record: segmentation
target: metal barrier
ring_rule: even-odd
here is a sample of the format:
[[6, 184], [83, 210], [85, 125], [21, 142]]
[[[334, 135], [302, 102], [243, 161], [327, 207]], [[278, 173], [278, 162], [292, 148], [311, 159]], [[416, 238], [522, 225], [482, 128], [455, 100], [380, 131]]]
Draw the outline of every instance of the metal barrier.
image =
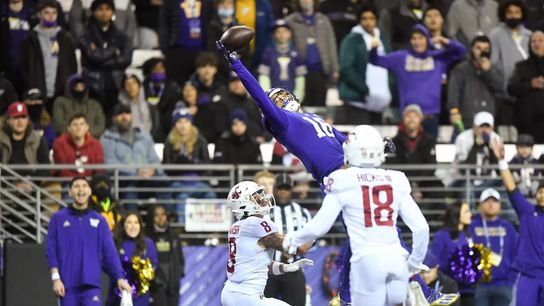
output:
[[[122, 204], [139, 206], [155, 203], [174, 205], [180, 203], [179, 196], [184, 194], [211, 191], [218, 197], [225, 197], [231, 187], [239, 180], [252, 179], [255, 172], [266, 169], [274, 173], [286, 171], [293, 174], [297, 202], [314, 212], [318, 210], [323, 196], [317, 183], [300, 167], [249, 165], [144, 165], [140, 167], [151, 167], [161, 174], [146, 178], [137, 176], [127, 175], [127, 171], [134, 171], [136, 167], [127, 165], [87, 165], [83, 167], [72, 165], [0, 165], [0, 235], [20, 243], [27, 241], [42, 242], [50, 216], [58, 207], [66, 206], [67, 184], [71, 178], [52, 176], [41, 177], [20, 175], [17, 171], [22, 171], [78, 169], [104, 171], [110, 175], [114, 188], [114, 195]], [[446, 205], [459, 200], [464, 200], [475, 209], [479, 193], [488, 186], [496, 186], [497, 190], [502, 190], [502, 183], [498, 175], [477, 176], [474, 174], [475, 166], [465, 165], [437, 164], [435, 165], [387, 165], [386, 168], [405, 171], [413, 187], [412, 194], [424, 213], [433, 232], [443, 224], [441, 220]], [[181, 237], [201, 241], [213, 238], [224, 239], [224, 233], [181, 233]], [[336, 224], [327, 236], [335, 242], [345, 237], [342, 225]], [[516, 217], [506, 198], [503, 198], [503, 215], [515, 222]], [[128, 199], [122, 196], [128, 192], [135, 192], [140, 196], [135, 199]], [[206, 186], [182, 184], [196, 181], [205, 182]], [[19, 188], [21, 181], [31, 186], [26, 190]], [[544, 172], [544, 166], [534, 166], [535, 169]], [[498, 170], [494, 167], [484, 167], [483, 170]], [[539, 175], [533, 177], [534, 181], [541, 179]], [[174, 175], [163, 175], [164, 171]], [[521, 167], [512, 166], [513, 170]], [[184, 224], [173, 224], [180, 227]], [[478, 185], [478, 181], [485, 182]], [[411, 238], [407, 233], [406, 238]]]

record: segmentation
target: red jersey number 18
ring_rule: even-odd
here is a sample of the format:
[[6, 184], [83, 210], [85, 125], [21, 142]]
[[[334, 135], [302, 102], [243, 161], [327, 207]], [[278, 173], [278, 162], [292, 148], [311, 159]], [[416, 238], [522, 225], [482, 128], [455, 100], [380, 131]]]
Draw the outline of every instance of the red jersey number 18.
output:
[[[393, 191], [391, 185], [379, 185], [373, 187], [371, 191], [372, 195], [372, 204], [377, 207], [373, 210], [371, 208], [371, 203], [370, 190], [369, 186], [362, 186], [363, 203], [364, 213], [364, 224], [367, 228], [373, 226], [373, 219], [376, 226], [393, 226], [394, 224], [392, 219], [393, 209], [391, 206], [393, 202]], [[385, 193], [385, 198], [383, 201], [379, 198], [381, 193]], [[387, 212], [385, 220], [383, 220], [382, 214], [383, 210]]]

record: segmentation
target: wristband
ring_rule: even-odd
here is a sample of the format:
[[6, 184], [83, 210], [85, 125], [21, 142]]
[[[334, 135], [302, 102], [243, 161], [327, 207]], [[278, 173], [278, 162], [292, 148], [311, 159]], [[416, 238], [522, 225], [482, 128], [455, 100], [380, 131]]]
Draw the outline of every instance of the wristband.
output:
[[60, 274], [57, 272], [55, 272], [51, 274], [51, 280], [54, 281], [59, 280], [60, 278]]
[[509, 167], [508, 163], [504, 158], [503, 160], [499, 160], [498, 163], [499, 170], [503, 171], [509, 169]]
[[284, 274], [284, 273], [280, 271], [280, 267], [284, 264], [283, 263], [277, 262], [273, 262], [272, 265], [272, 274], [275, 275], [279, 275]]

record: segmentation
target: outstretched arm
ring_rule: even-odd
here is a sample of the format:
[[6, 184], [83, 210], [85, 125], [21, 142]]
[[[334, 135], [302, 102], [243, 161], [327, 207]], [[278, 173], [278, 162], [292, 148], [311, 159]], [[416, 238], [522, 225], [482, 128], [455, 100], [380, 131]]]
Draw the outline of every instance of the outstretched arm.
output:
[[305, 224], [304, 228], [293, 233], [291, 239], [291, 244], [294, 246], [301, 246], [317, 238], [322, 236], [329, 231], [342, 209], [341, 205], [337, 196], [333, 194], [327, 194], [320, 209], [311, 221]]
[[232, 69], [239, 77], [244, 86], [248, 92], [255, 101], [263, 114], [274, 128], [278, 128], [278, 130], [283, 130], [286, 128], [287, 118], [285, 111], [275, 106], [258, 82], [237, 57], [234, 53], [230, 53], [218, 40], [217, 44], [218, 48], [225, 56], [230, 63]]

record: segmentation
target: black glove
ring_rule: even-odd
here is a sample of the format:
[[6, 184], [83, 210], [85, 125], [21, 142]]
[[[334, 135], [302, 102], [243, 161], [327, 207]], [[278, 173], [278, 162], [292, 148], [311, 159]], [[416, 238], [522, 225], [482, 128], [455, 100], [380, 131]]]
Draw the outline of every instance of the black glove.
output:
[[388, 137], [384, 137], [384, 152], [386, 155], [389, 154], [395, 154], [396, 152], [396, 146], [394, 142], [389, 138]]
[[231, 64], [238, 59], [237, 53], [234, 51], [229, 51], [219, 39], [216, 43], [217, 48], [223, 55], [227, 60]]

